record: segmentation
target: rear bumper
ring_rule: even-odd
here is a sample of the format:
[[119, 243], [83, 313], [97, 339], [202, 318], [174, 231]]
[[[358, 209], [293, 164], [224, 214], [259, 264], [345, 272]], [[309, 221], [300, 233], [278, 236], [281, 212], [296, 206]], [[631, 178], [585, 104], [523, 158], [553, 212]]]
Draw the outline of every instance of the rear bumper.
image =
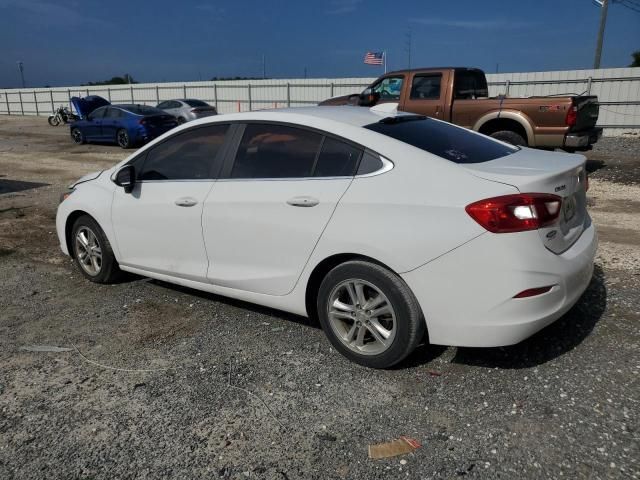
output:
[[[424, 314], [431, 343], [456, 346], [491, 347], [515, 344], [527, 338], [565, 314], [577, 301], [590, 283], [597, 244], [597, 235], [589, 218], [588, 225], [573, 246], [559, 256], [542, 247], [537, 231], [498, 235], [487, 233], [422, 267], [401, 275], [418, 299]], [[554, 286], [549, 292], [537, 296], [517, 299], [512, 297], [524, 290], [543, 286]]]
[[589, 149], [591, 145], [598, 141], [602, 135], [603, 129], [599, 127], [596, 127], [589, 130], [578, 132], [571, 132], [566, 135], [564, 141], [564, 147], [580, 150], [581, 149]]

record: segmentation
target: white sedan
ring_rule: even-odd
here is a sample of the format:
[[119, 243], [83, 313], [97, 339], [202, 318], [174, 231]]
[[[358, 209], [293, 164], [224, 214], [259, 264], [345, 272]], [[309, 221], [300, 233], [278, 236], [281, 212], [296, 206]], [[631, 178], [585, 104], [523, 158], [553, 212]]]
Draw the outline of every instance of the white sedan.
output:
[[81, 272], [91, 281], [108, 284], [125, 271], [318, 319], [333, 346], [351, 360], [370, 367], [385, 368], [402, 361], [421, 341], [445, 345], [491, 347], [517, 343], [559, 318], [576, 302], [590, 282], [597, 242], [596, 230], [586, 210], [587, 178], [583, 156], [518, 148], [450, 124], [417, 115], [399, 114], [384, 105], [370, 109], [355, 107], [317, 107], [241, 113], [200, 119], [168, 132], [111, 169], [82, 178], [65, 193], [57, 212], [57, 231], [63, 252], [72, 256]]

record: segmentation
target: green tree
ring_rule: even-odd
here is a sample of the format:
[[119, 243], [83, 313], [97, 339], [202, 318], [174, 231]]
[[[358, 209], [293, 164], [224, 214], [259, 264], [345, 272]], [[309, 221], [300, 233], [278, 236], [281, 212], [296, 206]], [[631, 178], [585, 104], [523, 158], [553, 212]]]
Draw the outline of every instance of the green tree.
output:
[[132, 84], [137, 83], [130, 74], [125, 73], [123, 76], [115, 76], [108, 80], [104, 81], [94, 82], [90, 82], [84, 85], [92, 86], [101, 85], [115, 85]]
[[640, 67], [640, 50], [637, 50], [631, 54], [633, 61], [629, 66], [632, 67]]

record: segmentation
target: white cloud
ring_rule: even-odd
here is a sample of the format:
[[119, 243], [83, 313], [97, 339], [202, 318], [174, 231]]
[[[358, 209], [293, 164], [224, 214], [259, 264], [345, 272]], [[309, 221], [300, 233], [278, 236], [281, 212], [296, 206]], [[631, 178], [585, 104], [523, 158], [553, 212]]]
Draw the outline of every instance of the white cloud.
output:
[[82, 7], [77, 6], [68, 6], [40, 0], [0, 0], [0, 8], [12, 8], [25, 11], [30, 14], [31, 20], [36, 20], [40, 23], [45, 24], [62, 25], [66, 27], [70, 26], [85, 25], [110, 25], [110, 23], [104, 20], [87, 16], [82, 13]]
[[331, 0], [331, 5], [329, 9], [325, 13], [332, 15], [340, 15], [352, 12], [356, 10], [363, 0]]
[[427, 18], [417, 18], [409, 19], [410, 22], [428, 26], [437, 26], [470, 29], [478, 29], [485, 30], [498, 29], [517, 29], [532, 26], [533, 24], [528, 22], [516, 21], [504, 19], [465, 20], [461, 19], [449, 19], [434, 17]]

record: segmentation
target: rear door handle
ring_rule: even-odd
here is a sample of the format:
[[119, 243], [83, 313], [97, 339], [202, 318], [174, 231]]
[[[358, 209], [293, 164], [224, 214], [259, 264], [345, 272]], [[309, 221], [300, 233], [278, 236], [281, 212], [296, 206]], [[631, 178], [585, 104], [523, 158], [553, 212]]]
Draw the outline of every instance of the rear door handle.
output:
[[191, 197], [183, 197], [176, 200], [175, 199], [175, 203], [177, 206], [186, 207], [190, 207], [195, 205], [199, 202], [197, 200]]
[[319, 200], [313, 197], [307, 196], [298, 196], [290, 199], [286, 202], [288, 205], [298, 207], [313, 207], [319, 204]]

